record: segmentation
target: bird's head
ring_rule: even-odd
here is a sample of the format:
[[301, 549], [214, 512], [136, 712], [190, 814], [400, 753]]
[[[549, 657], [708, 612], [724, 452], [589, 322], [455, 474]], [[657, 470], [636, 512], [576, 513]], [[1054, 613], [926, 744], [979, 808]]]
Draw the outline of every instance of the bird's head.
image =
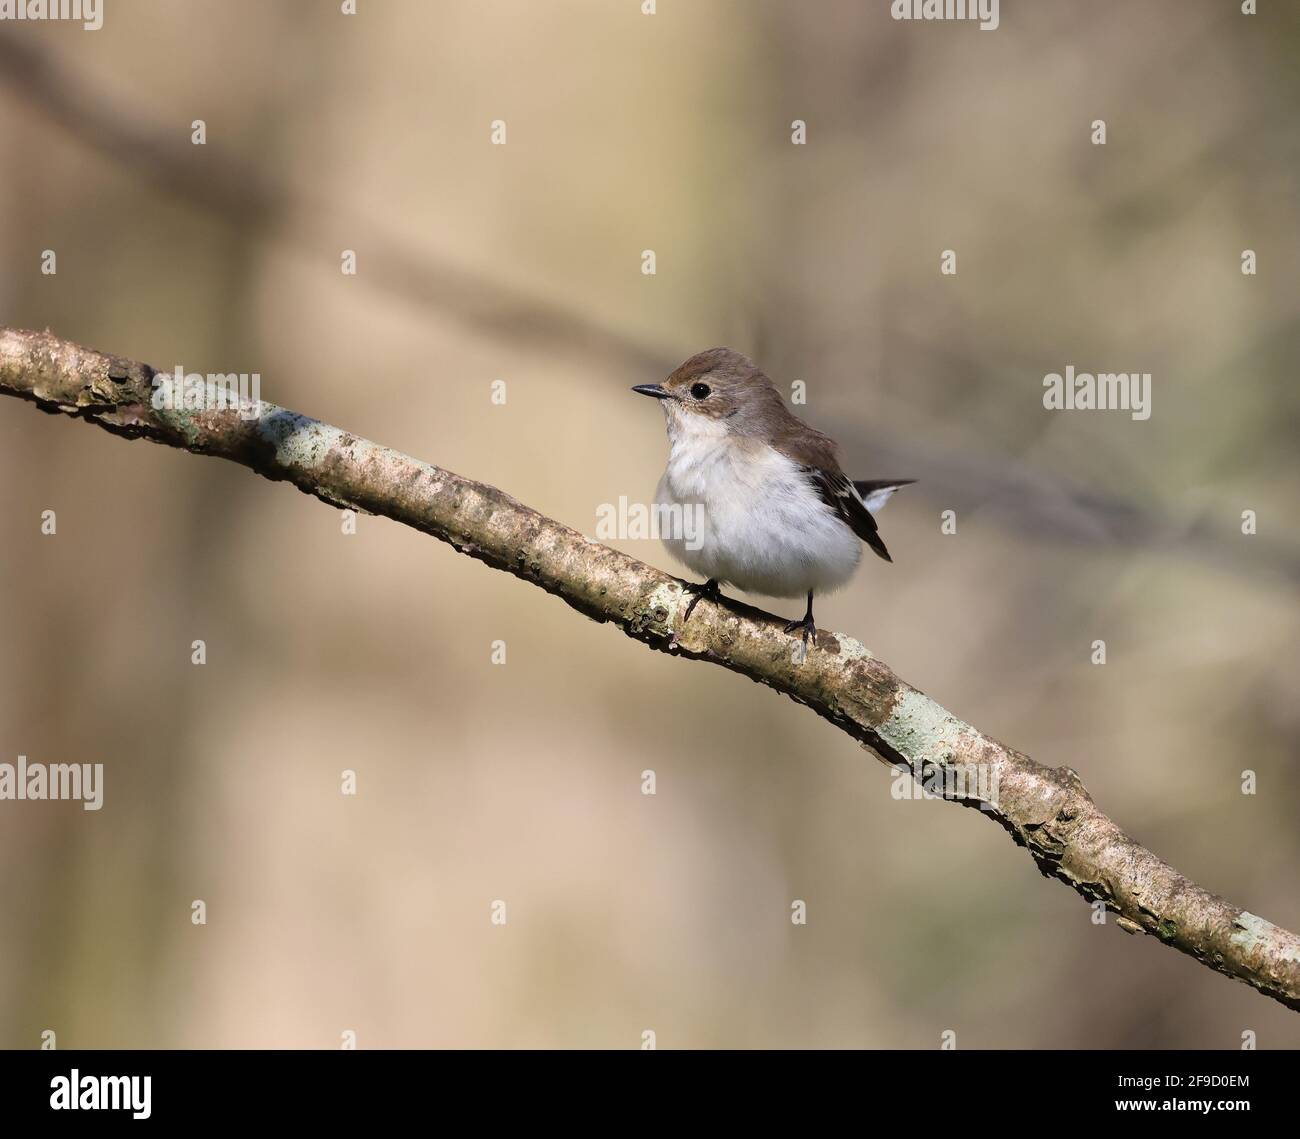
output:
[[660, 400], [665, 410], [670, 436], [697, 435], [758, 434], [767, 418], [785, 413], [784, 404], [772, 381], [746, 356], [729, 348], [719, 347], [696, 354], [684, 362], [662, 383], [635, 386], [632, 390]]

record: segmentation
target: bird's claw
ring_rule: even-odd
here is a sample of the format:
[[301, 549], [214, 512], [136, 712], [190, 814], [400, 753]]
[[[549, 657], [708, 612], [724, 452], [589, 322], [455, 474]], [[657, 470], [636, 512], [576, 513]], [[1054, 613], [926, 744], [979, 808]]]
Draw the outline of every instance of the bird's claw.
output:
[[788, 622], [783, 629], [787, 633], [791, 633], [797, 630], [801, 630], [801, 639], [804, 659], [806, 658], [809, 640], [815, 645], [817, 631], [811, 612], [803, 618]]
[[701, 598], [707, 598], [716, 604], [722, 601], [718, 581], [711, 579], [701, 584], [689, 582], [683, 582], [684, 592], [689, 593], [691, 597], [683, 617], [683, 625], [688, 621], [696, 605]]
[[[701, 584], [683, 581], [683, 591], [691, 596], [680, 624], [685, 625], [699, 600], [706, 597], [712, 602], [719, 603], [723, 600], [717, 580], [712, 579]], [[670, 647], [675, 647], [679, 641], [681, 629], [674, 631], [670, 640]]]

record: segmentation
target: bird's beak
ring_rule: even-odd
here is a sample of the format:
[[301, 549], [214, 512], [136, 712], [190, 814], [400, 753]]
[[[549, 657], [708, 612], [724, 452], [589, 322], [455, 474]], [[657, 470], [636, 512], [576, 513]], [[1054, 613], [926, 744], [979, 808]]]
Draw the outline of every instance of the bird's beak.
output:
[[656, 384], [634, 385], [631, 390], [640, 394], [653, 397], [659, 399], [665, 399], [670, 398], [670, 393], [665, 390], [661, 385]]

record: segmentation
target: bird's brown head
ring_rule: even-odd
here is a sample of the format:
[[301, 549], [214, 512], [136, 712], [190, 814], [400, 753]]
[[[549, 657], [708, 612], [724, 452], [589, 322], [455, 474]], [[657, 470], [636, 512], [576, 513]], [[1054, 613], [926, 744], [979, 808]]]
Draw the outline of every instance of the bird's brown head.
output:
[[787, 414], [779, 393], [770, 379], [746, 356], [729, 348], [719, 347], [700, 352], [688, 359], [660, 384], [637, 386], [632, 390], [662, 400], [670, 431], [751, 434], [772, 416]]

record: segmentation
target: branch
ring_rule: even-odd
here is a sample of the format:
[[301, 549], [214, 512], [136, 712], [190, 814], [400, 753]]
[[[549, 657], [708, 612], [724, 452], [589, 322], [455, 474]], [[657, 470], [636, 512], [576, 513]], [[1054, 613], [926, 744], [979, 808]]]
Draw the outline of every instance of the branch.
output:
[[1300, 1010], [1300, 938], [1201, 889], [1131, 838], [1099, 810], [1073, 770], [1048, 768], [983, 735], [904, 682], [856, 641], [821, 629], [808, 659], [799, 661], [779, 619], [734, 601], [701, 600], [688, 624], [681, 623], [685, 600], [681, 581], [563, 526], [500, 491], [275, 405], [261, 403], [238, 410], [198, 411], [156, 409], [152, 406], [154, 369], [145, 364], [93, 351], [44, 333], [0, 329], [0, 392], [34, 402], [43, 410], [86, 419], [116, 434], [225, 458], [333, 504], [383, 515], [449, 543], [459, 551], [540, 587], [596, 621], [616, 623], [627, 635], [654, 649], [723, 666], [792, 697], [873, 751], [887, 764], [907, 767], [917, 778], [944, 777], [945, 797], [981, 809], [1030, 852], [1042, 874], [1060, 879], [1090, 902], [1102, 901], [1128, 933], [1146, 932], [1224, 975], [1239, 979], [1293, 1009]]

